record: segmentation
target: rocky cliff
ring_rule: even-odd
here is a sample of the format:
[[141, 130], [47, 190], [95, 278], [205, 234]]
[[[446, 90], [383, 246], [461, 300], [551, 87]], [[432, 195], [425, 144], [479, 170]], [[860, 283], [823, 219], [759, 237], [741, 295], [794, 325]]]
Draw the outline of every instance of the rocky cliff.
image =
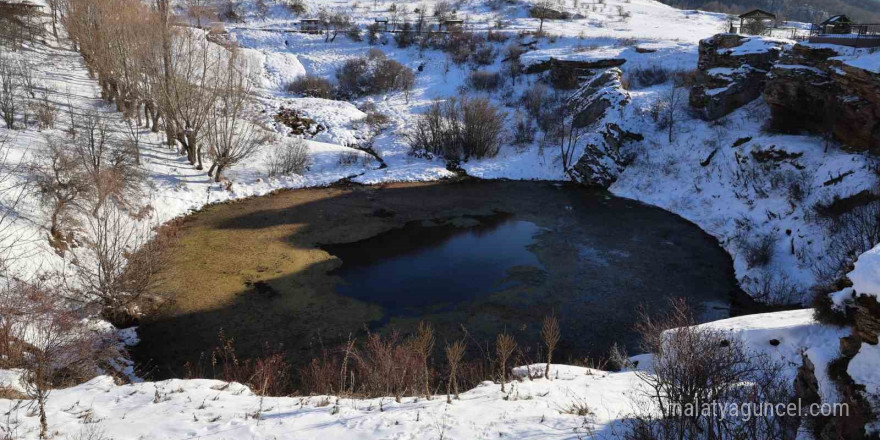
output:
[[750, 37], [734, 34], [719, 34], [707, 39], [701, 40], [699, 44], [699, 59], [695, 86], [691, 89], [690, 104], [704, 119], [713, 120], [726, 115], [760, 96], [763, 90], [767, 74], [787, 45], [787, 41], [758, 37]]
[[623, 170], [625, 162], [619, 151], [624, 142], [642, 140], [642, 135], [625, 130], [618, 124], [623, 108], [631, 102], [629, 93], [621, 85], [622, 73], [620, 69], [612, 68], [596, 75], [574, 93], [567, 101], [572, 117], [570, 124], [574, 130], [589, 131], [584, 152], [569, 172], [574, 179], [584, 184], [606, 188], [612, 184]]
[[869, 151], [874, 154], [880, 154], [880, 74], [845, 63], [835, 47], [799, 44], [783, 54], [770, 73], [763, 95], [771, 109], [773, 128], [785, 131], [807, 131], [832, 137], [846, 146], [858, 151]]

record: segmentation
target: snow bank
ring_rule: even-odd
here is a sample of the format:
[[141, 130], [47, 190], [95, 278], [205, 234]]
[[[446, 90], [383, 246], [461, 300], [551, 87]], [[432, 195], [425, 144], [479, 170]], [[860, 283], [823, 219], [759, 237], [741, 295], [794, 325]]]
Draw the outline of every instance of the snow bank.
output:
[[735, 56], [739, 56], [762, 53], [768, 52], [774, 50], [781, 50], [780, 46], [792, 46], [795, 42], [791, 40], [776, 38], [755, 36], [746, 38], [741, 45], [731, 48], [718, 50], [719, 53]]
[[880, 74], [880, 51], [876, 50], [871, 52], [864, 50], [855, 55], [848, 57], [839, 57], [834, 59], [842, 59], [845, 64], [872, 72], [876, 74]]
[[879, 245], [860, 255], [855, 263], [854, 270], [848, 273], [847, 277], [851, 280], [853, 284], [852, 288], [857, 294], [874, 296], [880, 302], [880, 245]]
[[[799, 310], [751, 315], [733, 318], [708, 323], [701, 326], [727, 331], [732, 335], [741, 338], [749, 349], [766, 353], [775, 361], [786, 367], [786, 372], [793, 377], [795, 373], [793, 366], [800, 366], [803, 362], [802, 356], [808, 357], [815, 367], [815, 374], [819, 384], [819, 392], [825, 402], [836, 402], [838, 398], [836, 389], [828, 374], [828, 363], [839, 356], [839, 339], [850, 334], [850, 329], [821, 324], [814, 319], [812, 309]], [[778, 345], [771, 345], [771, 339]]]

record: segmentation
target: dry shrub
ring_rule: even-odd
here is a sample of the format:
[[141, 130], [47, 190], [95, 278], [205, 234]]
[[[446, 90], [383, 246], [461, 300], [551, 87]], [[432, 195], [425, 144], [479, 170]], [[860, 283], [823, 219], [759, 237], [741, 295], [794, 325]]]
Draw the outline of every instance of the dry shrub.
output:
[[[747, 417], [729, 415], [722, 419], [703, 411], [704, 405], [719, 405], [724, 408], [746, 404], [759, 405], [765, 402], [788, 404], [793, 398], [792, 386], [779, 364], [769, 359], [766, 355], [750, 351], [740, 339], [720, 329], [695, 325], [692, 314], [683, 299], [670, 300], [670, 311], [658, 318], [651, 317], [642, 311], [642, 320], [636, 327], [642, 338], [642, 349], [653, 354], [651, 368], [637, 371], [638, 377], [646, 387], [637, 406], [637, 412], [624, 422], [626, 429], [618, 436], [628, 439], [751, 439], [762, 440], [795, 438], [800, 421], [799, 417], [786, 417], [755, 413]], [[690, 407], [697, 411], [683, 412]]]
[[427, 113], [421, 116], [409, 136], [410, 145], [416, 154], [428, 154], [441, 156], [449, 160], [465, 160], [471, 157], [479, 158], [496, 156], [500, 148], [506, 115], [495, 107], [485, 98], [469, 99], [464, 97], [460, 99], [450, 98], [445, 101], [435, 101]]
[[465, 353], [466, 345], [463, 341], [459, 340], [451, 344], [447, 344], [445, 348], [446, 360], [449, 367], [449, 378], [447, 384], [447, 403], [451, 403], [451, 396], [454, 392], [454, 397], [457, 401], [459, 398], [459, 387], [457, 375]]
[[474, 71], [467, 77], [467, 83], [470, 88], [480, 91], [493, 91], [499, 88], [503, 82], [500, 73], [496, 72], [482, 71]]
[[424, 371], [420, 354], [416, 349], [413, 338], [404, 338], [396, 330], [386, 337], [370, 332], [362, 343], [351, 343], [334, 350], [323, 350], [320, 358], [313, 358], [309, 365], [299, 370], [299, 376], [303, 390], [312, 394], [341, 394], [370, 397], [393, 396], [399, 401], [400, 397], [419, 394], [423, 387]]
[[288, 84], [287, 89], [288, 92], [294, 93], [306, 96], [329, 99], [333, 98], [333, 87], [328, 79], [315, 75], [305, 75], [296, 78], [295, 80]]
[[515, 120], [513, 134], [513, 144], [521, 146], [531, 144], [534, 140], [536, 128], [533, 120], [517, 112], [515, 116]]
[[769, 264], [772, 259], [777, 241], [777, 237], [771, 233], [766, 234], [757, 234], [753, 237], [742, 237], [738, 239], [738, 244], [744, 256], [746, 262], [749, 268], [759, 267], [763, 267]]
[[373, 94], [387, 93], [394, 91], [404, 91], [407, 95], [414, 85], [415, 75], [411, 69], [394, 60], [387, 59], [382, 51], [377, 49], [371, 49], [367, 56], [349, 60], [336, 72], [340, 96], [352, 98]]
[[479, 66], [487, 66], [493, 64], [497, 58], [498, 52], [489, 44], [478, 46], [472, 55], [471, 59], [473, 63]]
[[301, 15], [307, 13], [307, 8], [304, 0], [283, 0], [283, 4], [293, 13], [297, 15]]
[[295, 138], [291, 141], [284, 141], [273, 147], [267, 157], [265, 166], [268, 177], [285, 176], [295, 174], [301, 174], [307, 170], [309, 163], [308, 148], [304, 140], [300, 138]]
[[521, 103], [528, 113], [533, 119], [539, 119], [541, 116], [543, 108], [548, 101], [548, 95], [551, 93], [548, 87], [537, 82], [524, 92], [521, 99]]
[[490, 30], [487, 34], [487, 41], [498, 43], [503, 43], [508, 41], [510, 37], [506, 33], [502, 32], [494, 31]]
[[280, 346], [273, 346], [267, 343], [263, 347], [263, 355], [257, 358], [249, 359], [241, 359], [236, 354], [234, 338], [227, 338], [222, 329], [219, 334], [219, 345], [212, 350], [209, 360], [210, 372], [205, 364], [203, 356], [197, 364], [187, 363], [186, 368], [186, 378], [202, 378], [207, 377], [228, 382], [236, 382], [247, 385], [255, 394], [266, 396], [280, 396], [289, 395], [293, 389], [291, 378], [291, 368]]
[[553, 353], [560, 339], [560, 330], [558, 320], [554, 315], [546, 316], [542, 324], [541, 338], [547, 351], [547, 356], [546, 365], [544, 373], [544, 378], [549, 379]]
[[501, 391], [505, 393], [505, 389], [507, 378], [507, 372], [508, 362], [513, 354], [517, 350], [517, 345], [514, 338], [510, 335], [506, 333], [502, 333], [497, 336], [495, 350], [500, 369], [501, 387]]
[[57, 108], [45, 95], [42, 99], [33, 103], [33, 111], [40, 129], [50, 129], [54, 127], [57, 116]]
[[629, 71], [628, 78], [631, 85], [638, 87], [645, 88], [660, 84], [664, 84], [669, 81], [669, 71], [656, 65], [645, 67], [638, 67]]
[[829, 238], [825, 255], [814, 267], [818, 279], [828, 280], [832, 282], [843, 278], [852, 267], [859, 255], [870, 249], [880, 241], [880, 202], [874, 201], [854, 208], [842, 214], [822, 219]]
[[364, 118], [363, 122], [368, 125], [376, 129], [380, 130], [386, 127], [390, 122], [390, 118], [385, 114], [375, 110], [373, 111], [366, 111], [367, 116]]
[[743, 289], [747, 292], [749, 296], [762, 303], [773, 306], [787, 306], [800, 303], [802, 295], [796, 284], [792, 283], [790, 279], [784, 274], [778, 275], [766, 270], [756, 276], [750, 277], [746, 277], [743, 281]]
[[26, 399], [31, 400], [34, 409], [39, 417], [40, 438], [48, 438], [48, 417], [46, 405], [53, 389], [76, 385], [94, 377], [109, 366], [108, 361], [119, 356], [107, 339], [89, 328], [84, 316], [66, 302], [60, 290], [51, 286], [20, 282], [10, 282], [0, 288], [0, 306], [3, 312], [0, 328], [3, 332], [0, 347], [3, 351], [3, 368], [23, 368], [21, 381]]
[[[441, 41], [441, 48], [448, 53], [451, 60], [456, 64], [463, 64], [469, 61], [479, 51], [484, 49], [486, 45], [485, 37], [479, 34], [468, 32], [456, 32], [447, 35], [445, 39]], [[484, 52], [481, 56], [485, 56]]]

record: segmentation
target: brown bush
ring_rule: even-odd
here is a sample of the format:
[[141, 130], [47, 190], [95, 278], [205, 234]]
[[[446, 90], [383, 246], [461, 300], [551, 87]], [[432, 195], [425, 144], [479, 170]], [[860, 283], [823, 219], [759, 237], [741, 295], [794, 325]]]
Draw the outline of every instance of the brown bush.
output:
[[483, 91], [492, 91], [498, 89], [502, 83], [502, 77], [498, 72], [480, 71], [473, 71], [468, 77], [466, 81], [467, 85], [474, 90]]
[[295, 174], [301, 174], [307, 170], [309, 165], [310, 160], [306, 143], [300, 138], [296, 138], [289, 142], [282, 142], [270, 151], [265, 164], [267, 174], [269, 177], [284, 176]]
[[387, 59], [382, 51], [377, 49], [371, 49], [368, 56], [349, 60], [337, 71], [336, 75], [339, 86], [339, 92], [342, 96], [352, 98], [373, 94], [387, 93], [394, 91], [404, 91], [407, 95], [414, 85], [415, 75], [413, 71], [395, 60]]
[[291, 368], [280, 346], [272, 346], [266, 342], [264, 346], [264, 352], [262, 356], [254, 359], [240, 359], [236, 354], [234, 338], [227, 338], [222, 329], [219, 334], [219, 345], [212, 350], [209, 359], [201, 358], [197, 364], [188, 363], [185, 367], [187, 378], [202, 378], [207, 377], [228, 382], [236, 382], [247, 385], [255, 394], [267, 396], [280, 396], [289, 395], [293, 390], [291, 378]]
[[[676, 438], [681, 439], [735, 439], [746, 438], [760, 440], [795, 438], [800, 421], [798, 417], [775, 416], [771, 414], [752, 414], [749, 418], [735, 417], [718, 418], [702, 409], [706, 405], [716, 405], [720, 408], [746, 404], [759, 405], [763, 402], [788, 404], [793, 397], [792, 387], [781, 370], [781, 366], [762, 354], [751, 352], [739, 338], [720, 329], [694, 325], [693, 316], [683, 299], [670, 300], [669, 311], [659, 317], [652, 317], [641, 311], [642, 320], [636, 327], [642, 338], [642, 349], [653, 354], [650, 368], [637, 370], [637, 375], [646, 388], [641, 397], [648, 400], [638, 404], [639, 410], [628, 419], [622, 438], [635, 440]], [[653, 408], [660, 411], [660, 418], [654, 416]], [[683, 412], [690, 406], [692, 413]]]
[[627, 79], [633, 86], [644, 88], [668, 82], [670, 76], [669, 71], [658, 66], [654, 65], [646, 67], [636, 67], [628, 72]]
[[487, 99], [450, 98], [445, 101], [435, 101], [427, 113], [422, 116], [409, 136], [410, 145], [416, 154], [426, 153], [441, 156], [449, 160], [465, 160], [471, 157], [479, 158], [496, 156], [500, 148], [506, 115], [493, 106]]
[[312, 75], [305, 75], [296, 78], [295, 80], [288, 84], [287, 89], [288, 92], [299, 94], [306, 96], [328, 99], [333, 98], [333, 87], [329, 80], [320, 76]]

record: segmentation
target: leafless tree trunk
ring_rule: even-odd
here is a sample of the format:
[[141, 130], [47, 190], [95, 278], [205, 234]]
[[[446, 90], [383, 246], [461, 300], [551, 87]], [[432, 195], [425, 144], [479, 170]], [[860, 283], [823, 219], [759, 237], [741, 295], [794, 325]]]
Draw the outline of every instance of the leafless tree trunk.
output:
[[547, 350], [547, 361], [545, 369], [544, 376], [546, 379], [550, 379], [550, 367], [551, 365], [553, 352], [559, 341], [560, 337], [560, 330], [557, 318], [553, 315], [545, 317], [542, 325], [541, 336]]
[[17, 67], [10, 58], [0, 55], [0, 116], [8, 129], [14, 129], [16, 115], [20, 110], [20, 98], [19, 93], [21, 82], [17, 71]]
[[218, 81], [218, 101], [213, 110], [207, 129], [207, 139], [209, 143], [209, 156], [213, 162], [208, 172], [209, 176], [214, 175], [216, 183], [220, 181], [224, 170], [252, 156], [268, 138], [268, 134], [248, 120], [252, 97], [252, 84], [246, 73], [248, 66], [233, 55], [223, 75]]
[[507, 373], [507, 362], [516, 349], [517, 345], [513, 337], [505, 332], [497, 336], [496, 343], [496, 353], [500, 367], [501, 379], [501, 391], [505, 392]]
[[445, 348], [445, 351], [450, 371], [447, 386], [447, 403], [451, 403], [451, 396], [454, 391], [454, 397], [457, 401], [459, 398], [459, 393], [457, 373], [465, 353], [465, 342], [459, 340], [450, 345], [449, 343]]
[[431, 400], [430, 381], [430, 356], [434, 347], [435, 339], [431, 325], [426, 322], [420, 322], [417, 334], [412, 342], [413, 348], [418, 355], [423, 369], [424, 393], [426, 400]]

